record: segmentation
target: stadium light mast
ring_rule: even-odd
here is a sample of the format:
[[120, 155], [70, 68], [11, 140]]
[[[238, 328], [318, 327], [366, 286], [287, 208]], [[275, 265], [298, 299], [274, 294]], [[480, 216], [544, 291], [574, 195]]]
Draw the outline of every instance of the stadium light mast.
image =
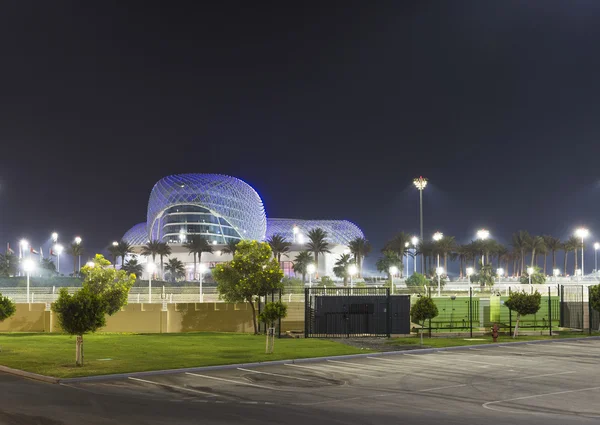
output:
[[[419, 191], [420, 197], [420, 239], [423, 240], [423, 196], [422, 198], [423, 191], [426, 187], [428, 182], [427, 178], [420, 176], [417, 178], [413, 179], [413, 183]], [[421, 254], [421, 271], [424, 275], [424, 256], [425, 255]]]
[[579, 228], [575, 231], [575, 235], [579, 238], [581, 238], [581, 256], [582, 254], [581, 263], [581, 275], [583, 279], [584, 273], [584, 239], [588, 237], [589, 235], [589, 230], [586, 228], [581, 227], [583, 228]]
[[[443, 239], [443, 233], [442, 233], [438, 231], [433, 236], [433, 240], [436, 242], [441, 241], [439, 240]], [[437, 265], [438, 269], [440, 266], [440, 262], [439, 264], [440, 259], [439, 255], [439, 251], [438, 250], [437, 259]]]
[[[481, 230], [478, 230], [476, 235], [479, 240], [484, 241], [488, 239], [490, 235], [490, 233], [488, 230], [484, 229], [479, 229]], [[482, 266], [485, 265], [485, 255], [483, 251], [482, 254]]]

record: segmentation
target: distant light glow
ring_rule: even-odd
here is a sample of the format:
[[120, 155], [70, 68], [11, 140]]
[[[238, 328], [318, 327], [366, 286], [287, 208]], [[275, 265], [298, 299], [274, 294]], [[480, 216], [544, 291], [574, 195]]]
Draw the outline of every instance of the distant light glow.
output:
[[350, 265], [349, 265], [347, 270], [349, 275], [351, 275], [352, 276], [357, 274], [358, 270], [356, 265], [352, 264]]
[[398, 272], [398, 268], [396, 266], [393, 266], [389, 267], [389, 273], [393, 276], [397, 274]]
[[502, 268], [498, 268], [496, 272], [499, 277], [500, 277], [504, 276], [504, 269]]
[[112, 244], [112, 245], [116, 247], [116, 245], [117, 247], [119, 243], [117, 241], [113, 241]]
[[28, 241], [26, 239], [22, 239], [20, 242], [20, 246], [23, 248], [27, 248], [29, 245]]
[[418, 243], [419, 242], [419, 238], [417, 236], [413, 236], [411, 239], [411, 241], [412, 245], [416, 247], [416, 246]]
[[535, 270], [534, 268], [530, 267], [527, 268], [527, 273], [530, 275], [534, 274]]
[[95, 267], [95, 263], [92, 261], [88, 261], [86, 264], [87, 267], [91, 268]]
[[55, 251], [60, 255], [62, 253], [63, 249], [64, 249], [62, 245], [58, 244], [57, 243], [54, 247], [54, 251]]
[[316, 270], [316, 268], [315, 264], [312, 263], [307, 265], [307, 273], [310, 274], [314, 274]]
[[442, 267], [437, 267], [436, 269], [436, 273], [439, 277], [440, 276], [444, 274], [444, 268]]
[[489, 239], [490, 233], [488, 230], [485, 229], [481, 229], [477, 231], [477, 238], [483, 240]]
[[294, 225], [293, 228], [293, 234], [298, 234], [299, 230], [298, 226]]
[[51, 236], [53, 241], [56, 242], [58, 239], [58, 234], [57, 232], [53, 232]]
[[207, 271], [207, 267], [204, 263], [200, 263], [198, 267], [200, 273], [203, 273]]
[[75, 236], [74, 242], [77, 244], [81, 244], [82, 240], [82, 238], [78, 236], [76, 238]]
[[146, 265], [146, 269], [151, 275], [156, 269], [156, 264], [152, 262], [148, 262]]
[[298, 234], [297, 237], [297, 243], [301, 245], [305, 243], [305, 240], [303, 235], [302, 234]]
[[428, 181], [427, 179], [421, 176], [419, 177], [414, 179], [413, 182], [413, 183], [418, 190], [424, 190], [427, 185]]
[[26, 259], [23, 263], [23, 269], [28, 273], [32, 272], [35, 268], [35, 263], [34, 261], [30, 259]]
[[594, 249], [596, 250], [600, 249], [600, 244], [599, 242], [595, 242], [597, 243], [594, 243]]
[[439, 232], [435, 232], [437, 233], [434, 233], [433, 238], [434, 241], [438, 241], [442, 239], [443, 237], [443, 233]]
[[470, 276], [474, 274], [474, 269], [472, 267], [468, 267], [467, 269], [466, 267], [466, 272], [467, 276]]
[[580, 238], [583, 239], [588, 237], [589, 235], [589, 230], [586, 228], [579, 228], [575, 231], [575, 235]]
[[553, 274], [555, 277], [560, 275], [560, 269], [553, 269]]

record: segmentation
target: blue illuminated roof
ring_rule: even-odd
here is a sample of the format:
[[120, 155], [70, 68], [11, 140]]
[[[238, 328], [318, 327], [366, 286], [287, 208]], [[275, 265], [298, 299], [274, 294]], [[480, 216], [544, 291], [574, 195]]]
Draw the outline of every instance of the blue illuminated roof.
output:
[[290, 242], [294, 240], [293, 229], [296, 225], [299, 229], [299, 233], [305, 236], [313, 229], [320, 228], [327, 232], [327, 239], [330, 243], [342, 245], [347, 245], [352, 240], [356, 238], [364, 238], [364, 235], [360, 228], [350, 221], [344, 220], [308, 220], [269, 218], [267, 221], [267, 226], [266, 239], [270, 238], [274, 234], [281, 234]]
[[147, 227], [145, 222], [134, 225], [131, 229], [126, 232], [122, 239], [132, 245], [144, 245], [148, 242], [148, 238]]

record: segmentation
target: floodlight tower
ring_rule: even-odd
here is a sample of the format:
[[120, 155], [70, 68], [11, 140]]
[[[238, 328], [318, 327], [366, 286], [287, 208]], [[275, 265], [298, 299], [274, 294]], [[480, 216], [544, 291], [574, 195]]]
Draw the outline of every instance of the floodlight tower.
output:
[[[423, 191], [426, 187], [428, 182], [427, 178], [420, 176], [414, 179], [413, 183], [419, 191], [420, 195], [420, 240], [423, 240], [423, 196], [422, 198]], [[424, 274], [424, 257], [422, 253], [421, 258], [421, 270]]]

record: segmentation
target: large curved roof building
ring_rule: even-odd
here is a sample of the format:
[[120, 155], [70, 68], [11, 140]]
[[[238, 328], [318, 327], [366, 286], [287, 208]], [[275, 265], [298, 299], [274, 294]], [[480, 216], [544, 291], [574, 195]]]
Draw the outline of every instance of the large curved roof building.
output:
[[[327, 232], [327, 238], [335, 255], [345, 250], [350, 240], [365, 236], [356, 225], [346, 220], [267, 219], [263, 203], [259, 195], [250, 185], [235, 177], [217, 174], [178, 174], [162, 178], [152, 188], [148, 202], [146, 222], [137, 224], [124, 234], [123, 239], [135, 247], [140, 247], [151, 240], [159, 240], [170, 244], [174, 253], [180, 252], [182, 260], [186, 260], [187, 251], [181, 246], [192, 236], [201, 236], [214, 245], [219, 258], [214, 254], [208, 254], [206, 258], [212, 263], [225, 260], [221, 255], [218, 246], [232, 241], [247, 240], [257, 240], [262, 241], [277, 233], [282, 235], [292, 244], [292, 252], [304, 250], [303, 244], [309, 232], [316, 228], [321, 228]], [[293, 254], [287, 256], [293, 258]]]

